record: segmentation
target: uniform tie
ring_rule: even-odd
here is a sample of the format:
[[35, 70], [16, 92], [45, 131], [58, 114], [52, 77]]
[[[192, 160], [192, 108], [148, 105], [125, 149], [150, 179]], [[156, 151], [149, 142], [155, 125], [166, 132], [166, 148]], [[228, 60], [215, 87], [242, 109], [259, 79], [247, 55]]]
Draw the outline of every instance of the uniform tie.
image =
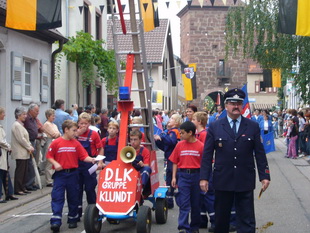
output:
[[236, 137], [237, 133], [237, 129], [236, 125], [237, 119], [233, 120], [233, 127], [232, 128], [235, 135]]

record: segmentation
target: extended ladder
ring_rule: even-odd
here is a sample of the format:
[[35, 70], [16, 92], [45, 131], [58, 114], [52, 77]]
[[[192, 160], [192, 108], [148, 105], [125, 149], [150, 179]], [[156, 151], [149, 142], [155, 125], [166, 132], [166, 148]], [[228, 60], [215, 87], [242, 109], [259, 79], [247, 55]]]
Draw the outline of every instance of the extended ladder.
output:
[[[129, 24], [127, 24], [123, 17], [122, 7], [120, 1], [121, 0], [117, 0], [119, 13], [115, 13], [112, 9], [112, 32], [117, 68], [119, 86], [126, 86], [130, 87], [131, 94], [138, 93], [139, 103], [134, 102], [134, 109], [139, 109], [142, 117], [144, 131], [146, 142], [145, 144], [151, 152], [155, 150], [154, 133], [152, 115], [151, 94], [149, 85], [147, 61], [146, 57], [144, 35], [143, 23], [141, 15], [140, 2], [139, 0], [127, 0], [127, 6], [129, 6]], [[123, 101], [119, 101], [118, 108], [126, 111], [124, 112], [130, 111], [132, 107], [131, 103], [127, 103]], [[124, 118], [121, 117], [120, 134], [125, 130], [127, 132], [128, 122], [124, 123]], [[132, 47], [124, 47], [124, 41], [128, 40], [132, 41]], [[125, 61], [126, 57], [126, 70], [122, 66], [122, 61]], [[124, 137], [125, 142], [119, 142], [122, 144], [127, 143], [127, 137]], [[126, 112], [123, 117], [129, 117]], [[136, 80], [132, 80], [133, 73]]]

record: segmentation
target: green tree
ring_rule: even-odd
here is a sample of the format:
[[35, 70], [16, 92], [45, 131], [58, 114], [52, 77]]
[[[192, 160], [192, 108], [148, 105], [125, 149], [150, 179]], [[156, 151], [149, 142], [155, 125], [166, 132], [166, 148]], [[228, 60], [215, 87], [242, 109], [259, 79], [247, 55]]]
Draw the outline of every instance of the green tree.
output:
[[77, 63], [76, 64], [77, 75], [78, 81], [81, 73], [82, 85], [85, 87], [91, 86], [93, 90], [95, 87], [95, 81], [99, 80], [105, 84], [108, 91], [115, 91], [118, 84], [116, 66], [114, 52], [113, 50], [105, 50], [102, 45], [105, 43], [103, 40], [94, 40], [92, 35], [89, 34], [82, 31], [79, 31], [75, 37], [69, 37], [69, 41], [63, 46], [62, 55], [66, 55], [67, 60]]
[[[247, 4], [243, 3], [235, 7], [231, 7], [227, 15], [226, 28], [226, 56], [230, 53], [235, 53], [241, 50], [245, 58], [251, 58], [260, 64], [263, 69], [281, 68], [286, 78], [292, 78], [304, 102], [310, 104], [310, 91], [308, 85], [310, 81], [310, 38], [292, 35], [288, 35], [277, 32], [278, 18], [278, 6], [279, 0], [250, 0]], [[297, 74], [291, 71], [298, 66], [299, 68]]]

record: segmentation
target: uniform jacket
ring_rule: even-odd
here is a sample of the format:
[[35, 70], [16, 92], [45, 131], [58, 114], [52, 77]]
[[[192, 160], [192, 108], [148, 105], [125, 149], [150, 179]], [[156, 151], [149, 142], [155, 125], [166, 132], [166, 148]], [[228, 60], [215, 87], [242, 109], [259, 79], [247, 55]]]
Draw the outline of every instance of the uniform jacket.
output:
[[168, 129], [163, 132], [160, 134], [161, 140], [159, 140], [155, 141], [156, 145], [160, 150], [164, 151], [165, 159], [168, 159], [175, 147], [178, 142], [179, 139], [177, 133], [176, 135], [176, 131], [178, 131], [178, 129], [174, 128], [169, 130]]
[[28, 150], [30, 150], [31, 146], [31, 144], [29, 140], [29, 135], [27, 131], [22, 124], [21, 124], [17, 121], [15, 121], [12, 126], [12, 134], [11, 141], [12, 153], [11, 155], [13, 159], [21, 159], [25, 160], [30, 158], [30, 153], [29, 155]]
[[257, 119], [256, 116], [253, 115], [251, 118], [252, 120], [257, 122], [258, 123], [263, 120], [264, 120], [263, 116], [262, 115], [258, 115]]
[[[213, 153], [215, 161], [213, 171], [213, 184], [215, 190], [226, 191], [233, 191], [237, 192], [250, 191], [255, 189], [256, 178], [256, 167], [257, 167], [259, 178], [259, 180], [267, 179], [270, 180], [269, 169], [267, 160], [263, 145], [261, 142], [259, 125], [255, 122], [249, 119], [242, 117], [241, 120], [236, 138], [228, 121], [227, 117], [214, 121], [209, 127], [201, 165], [200, 180], [209, 180], [212, 168]], [[256, 166], [255, 168], [255, 159], [256, 161]]]

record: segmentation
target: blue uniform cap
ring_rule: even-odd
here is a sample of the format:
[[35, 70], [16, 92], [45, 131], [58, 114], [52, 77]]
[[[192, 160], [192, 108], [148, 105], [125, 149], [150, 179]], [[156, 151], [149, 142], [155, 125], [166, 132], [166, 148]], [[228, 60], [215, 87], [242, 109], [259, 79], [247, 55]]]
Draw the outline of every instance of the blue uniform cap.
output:
[[229, 101], [230, 102], [243, 102], [245, 97], [245, 92], [240, 89], [236, 88], [232, 89], [231, 89], [227, 91], [224, 95], [225, 103]]

